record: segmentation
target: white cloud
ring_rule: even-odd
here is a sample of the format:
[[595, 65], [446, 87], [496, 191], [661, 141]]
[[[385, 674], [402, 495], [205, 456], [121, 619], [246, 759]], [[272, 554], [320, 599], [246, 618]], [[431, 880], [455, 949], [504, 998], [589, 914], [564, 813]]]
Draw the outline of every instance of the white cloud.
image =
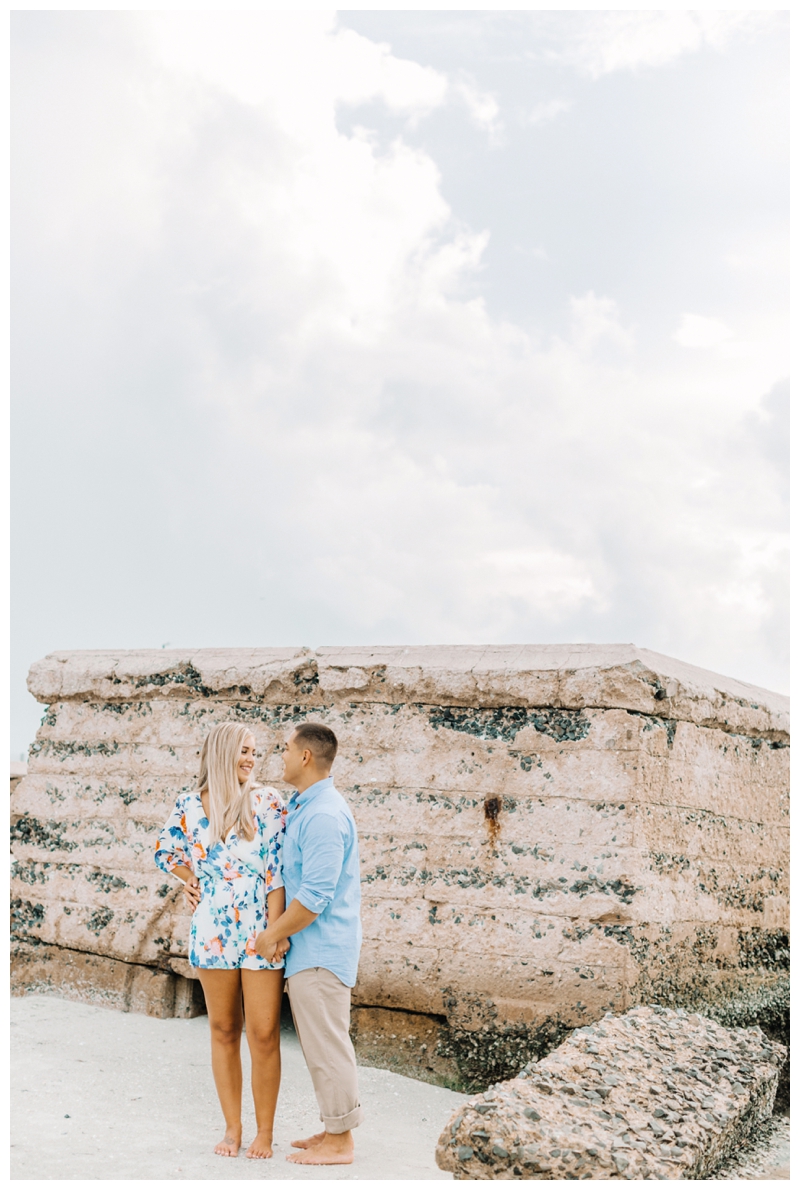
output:
[[626, 328], [621, 324], [619, 310], [614, 300], [606, 297], [598, 297], [590, 291], [581, 297], [571, 299], [572, 325], [572, 341], [579, 350], [584, 353], [592, 352], [602, 341], [629, 353], [634, 347], [634, 334], [630, 328]]
[[[628, 638], [739, 675], [741, 658], [754, 666], [781, 625], [782, 575], [772, 437], [741, 426], [785, 369], [780, 335], [746, 325], [751, 357], [695, 352], [644, 355], [630, 313], [606, 293], [578, 291], [561, 311], [568, 332], [548, 338], [491, 312], [479, 290], [489, 231], [464, 226], [445, 199], [436, 161], [401, 135], [383, 147], [367, 130], [338, 131], [337, 107], [372, 97], [410, 116], [445, 102], [452, 82], [309, 13], [232, 15], [194, 13], [125, 18], [138, 37], [65, 56], [52, 39], [20, 75], [21, 146], [16, 160], [17, 322], [29, 336], [16, 351], [17, 371], [48, 402], [33, 457], [17, 467], [35, 469], [47, 494], [48, 572], [62, 576], [57, 610], [72, 634], [79, 622], [95, 643], [125, 645], [144, 606], [164, 638], [180, 643], [469, 640]], [[690, 345], [724, 345], [731, 332], [715, 319], [686, 314], [675, 337]], [[88, 578], [75, 538], [104, 545], [103, 575]]]
[[734, 557], [732, 565], [721, 580], [709, 583], [706, 594], [709, 599], [729, 621], [740, 615], [744, 616], [751, 627], [760, 628], [774, 612], [774, 584], [786, 573], [789, 556], [789, 538], [787, 533], [773, 532], [753, 537], [746, 534], [739, 534], [729, 540]]
[[583, 13], [556, 18], [561, 44], [550, 52], [550, 56], [563, 61], [594, 78], [622, 70], [632, 71], [666, 66], [687, 53], [695, 53], [706, 45], [721, 52], [737, 37], [747, 37], [756, 30], [774, 25], [785, 17], [781, 12], [696, 11], [668, 10]]
[[393, 111], [412, 113], [430, 110], [444, 102], [449, 82], [440, 72], [394, 56], [387, 45], [373, 42], [349, 29], [337, 29], [335, 15], [321, 12], [193, 11], [190, 16], [181, 10], [151, 14], [145, 19], [164, 65], [210, 84], [244, 103], [268, 107], [284, 129], [295, 131], [314, 129], [332, 117], [334, 103], [355, 104], [379, 98]]
[[523, 600], [532, 610], [549, 615], [562, 615], [566, 607], [573, 610], [588, 602], [601, 603], [600, 595], [584, 560], [553, 550], [540, 550], [508, 549], [497, 551], [490, 551], [476, 559], [476, 580], [493, 597], [501, 590], [505, 597]]
[[537, 125], [550, 122], [560, 114], [569, 110], [573, 105], [571, 100], [554, 99], [537, 104], [528, 115], [527, 122], [532, 125]]
[[733, 338], [733, 332], [720, 320], [708, 317], [688, 313], [684, 313], [679, 326], [672, 336], [675, 342], [682, 346], [692, 348], [712, 348], [727, 342]]
[[481, 89], [472, 80], [461, 79], [450, 84], [451, 93], [465, 105], [473, 122], [480, 128], [488, 133], [490, 144], [497, 146], [501, 143], [504, 129], [500, 114], [500, 110], [496, 97], [489, 92]]
[[724, 255], [724, 262], [734, 274], [746, 274], [755, 279], [786, 279], [790, 254], [790, 247], [786, 235], [774, 234], [770, 236], [764, 235], [742, 239]]

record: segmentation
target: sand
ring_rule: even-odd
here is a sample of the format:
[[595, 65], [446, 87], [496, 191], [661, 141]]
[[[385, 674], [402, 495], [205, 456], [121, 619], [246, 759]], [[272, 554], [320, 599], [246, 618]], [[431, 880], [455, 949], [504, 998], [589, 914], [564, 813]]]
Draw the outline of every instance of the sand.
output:
[[[219, 1157], [212, 1150], [223, 1131], [210, 1068], [207, 1018], [159, 1019], [42, 995], [31, 995], [11, 1000], [12, 1076], [11, 1178], [16, 1179], [70, 1180], [85, 1179], [206, 1179], [210, 1180], [313, 1179], [448, 1180], [452, 1176], [438, 1169], [434, 1159], [436, 1140], [450, 1113], [465, 1096], [386, 1071], [362, 1067], [359, 1074], [366, 1121], [355, 1133], [357, 1158], [352, 1166], [305, 1169], [285, 1162], [291, 1140], [320, 1130], [319, 1118], [312, 1086], [295, 1033], [289, 1028], [282, 1029], [283, 1078], [276, 1119], [274, 1159], [264, 1161]], [[252, 1104], [245, 1092], [244, 1142], [255, 1134]], [[243, 1044], [246, 1088], [249, 1078], [249, 1057]]]
[[[11, 1178], [17, 1180], [248, 1180], [451, 1180], [452, 1175], [439, 1170], [434, 1161], [436, 1141], [449, 1115], [466, 1096], [377, 1068], [359, 1068], [366, 1122], [356, 1131], [356, 1160], [352, 1166], [306, 1169], [285, 1162], [291, 1139], [318, 1131], [319, 1121], [313, 1091], [296, 1036], [290, 1026], [282, 1029], [283, 1077], [276, 1121], [276, 1152], [272, 1161], [230, 1159], [217, 1157], [212, 1150], [223, 1130], [210, 1069], [207, 1018], [161, 1019], [68, 1001], [52, 995], [31, 995], [11, 999]], [[713, 1176], [717, 1179], [776, 1180], [789, 1178], [789, 1119], [776, 1116], [749, 1148]], [[247, 1143], [255, 1133], [252, 1107], [245, 1094], [244, 1138]], [[250, 1076], [246, 1044], [242, 1049], [246, 1079]]]

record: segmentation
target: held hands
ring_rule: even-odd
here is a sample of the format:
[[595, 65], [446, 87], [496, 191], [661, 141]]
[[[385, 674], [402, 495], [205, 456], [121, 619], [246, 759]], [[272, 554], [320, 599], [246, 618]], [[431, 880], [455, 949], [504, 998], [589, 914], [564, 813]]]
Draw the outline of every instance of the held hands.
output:
[[256, 937], [255, 946], [256, 952], [270, 963], [276, 963], [281, 961], [290, 948], [290, 940], [287, 938], [275, 943], [270, 940], [268, 936], [269, 930], [264, 930]]
[[183, 890], [184, 900], [190, 911], [193, 913], [199, 905], [201, 898], [201, 894], [199, 881], [196, 875], [192, 874], [184, 881], [184, 888]]

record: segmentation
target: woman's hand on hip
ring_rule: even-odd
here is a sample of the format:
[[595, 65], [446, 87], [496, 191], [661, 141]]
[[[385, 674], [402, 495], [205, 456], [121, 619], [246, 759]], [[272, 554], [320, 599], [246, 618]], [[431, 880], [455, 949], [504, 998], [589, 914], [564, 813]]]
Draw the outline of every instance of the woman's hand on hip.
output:
[[201, 897], [200, 883], [196, 875], [192, 874], [184, 880], [184, 888], [183, 892], [185, 902], [192, 913], [194, 912], [200, 903]]

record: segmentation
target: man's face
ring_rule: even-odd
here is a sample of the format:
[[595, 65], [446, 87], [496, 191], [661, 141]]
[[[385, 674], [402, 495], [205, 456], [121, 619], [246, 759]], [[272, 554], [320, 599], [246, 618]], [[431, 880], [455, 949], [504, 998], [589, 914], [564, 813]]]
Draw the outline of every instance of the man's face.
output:
[[284, 766], [283, 779], [288, 785], [295, 785], [302, 777], [304, 769], [304, 756], [308, 755], [308, 749], [304, 749], [297, 744], [295, 730], [290, 734], [285, 743], [282, 757]]

